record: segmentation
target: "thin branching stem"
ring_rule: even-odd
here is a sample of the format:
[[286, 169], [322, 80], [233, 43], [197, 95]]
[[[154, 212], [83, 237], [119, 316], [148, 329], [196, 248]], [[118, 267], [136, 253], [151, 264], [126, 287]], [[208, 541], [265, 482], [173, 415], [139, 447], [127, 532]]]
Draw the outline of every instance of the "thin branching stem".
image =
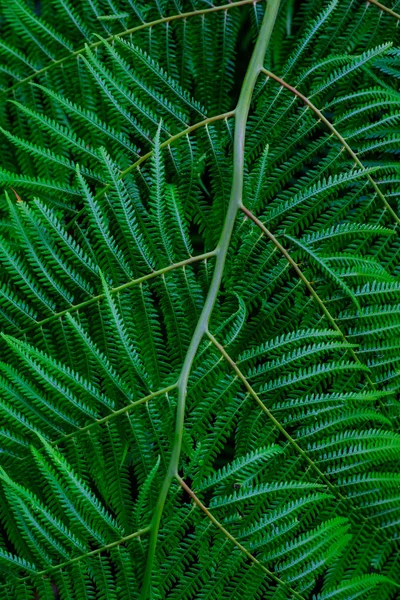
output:
[[[282, 254], [304, 284], [311, 296], [317, 304], [331, 325], [341, 336], [346, 343], [347, 339], [344, 333], [338, 325], [334, 317], [330, 312], [326, 305], [314, 288], [301, 269], [289, 252], [255, 215], [248, 209], [244, 205], [240, 208], [246, 216], [256, 224], [265, 235], [275, 246]], [[360, 364], [364, 364], [359, 358], [353, 348], [349, 346], [348, 350], [353, 359]], [[371, 379], [367, 373], [366, 378], [371, 387], [375, 389], [375, 384]]]
[[[176, 141], [202, 127], [204, 127], [220, 120], [225, 120], [234, 116], [235, 110], [209, 117], [190, 126], [173, 135], [159, 145], [161, 149], [165, 148], [171, 145]], [[137, 168], [138, 170], [141, 164], [153, 156], [155, 150], [151, 150], [143, 155], [128, 167], [124, 170], [120, 172], [118, 179], [122, 179]], [[102, 198], [113, 185], [109, 183], [99, 190], [94, 197], [95, 200]], [[75, 214], [69, 222], [68, 226], [70, 226], [84, 213], [86, 206], [85, 206]]]
[[[162, 149], [172, 144], [176, 141], [185, 136], [190, 134], [201, 127], [205, 127], [217, 121], [227, 119], [233, 117], [236, 111], [232, 110], [215, 116], [209, 117], [190, 126], [172, 136], [159, 145], [161, 149]], [[119, 178], [121, 179], [137, 168], [154, 154], [154, 150], [151, 150], [136, 161], [120, 173]]]
[[71, 58], [76, 57], [84, 53], [87, 48], [94, 49], [100, 46], [105, 42], [111, 42], [116, 39], [132, 35], [145, 29], [150, 29], [155, 26], [168, 23], [179, 20], [184, 20], [189, 18], [227, 10], [245, 5], [255, 4], [263, 0], [241, 0], [206, 9], [200, 9], [184, 13], [180, 13], [145, 23], [99, 40], [81, 48], [60, 59], [54, 61], [17, 82], [12, 86], [0, 92], [0, 96], [12, 91], [21, 85], [30, 81], [39, 75], [50, 70], [55, 66], [59, 66], [70, 60]]
[[305, 600], [305, 597], [300, 594], [292, 588], [290, 587], [288, 583], [278, 577], [266, 567], [255, 557], [221, 524], [201, 501], [185, 482], [178, 474], [176, 478], [180, 485], [192, 499], [195, 504], [202, 510], [213, 524], [222, 532], [224, 536], [232, 542], [247, 558], [268, 575], [268, 577], [278, 584], [286, 588], [294, 598], [301, 600]]
[[[273, 414], [265, 405], [238, 366], [225, 349], [211, 333], [207, 330], [207, 334], [210, 340], [220, 352], [242, 382], [248, 392], [282, 435], [286, 438], [289, 443], [306, 462], [334, 495], [354, 512], [360, 513], [358, 508], [353, 506], [349, 500], [343, 495], [309, 456], [291, 435], [287, 432], [285, 428]], [[367, 523], [376, 534], [381, 535], [380, 530], [374, 525], [363, 515], [359, 514], [359, 517], [366, 523]]]
[[52, 442], [55, 445], [60, 444], [80, 434], [88, 431], [113, 419], [128, 412], [138, 406], [144, 404], [157, 397], [168, 393], [177, 387], [177, 382], [164, 388], [151, 393], [144, 397], [136, 401], [126, 405], [118, 410], [114, 411], [108, 415], [70, 433]]
[[[290, 91], [296, 96], [302, 100], [304, 104], [310, 108], [314, 113], [326, 126], [340, 142], [344, 148], [359, 167], [363, 170], [365, 170], [364, 165], [343, 136], [339, 132], [334, 126], [310, 100], [298, 90], [289, 84], [281, 78], [265, 68], [262, 68], [262, 72], [268, 77], [274, 80]], [[366, 173], [366, 177], [371, 184], [379, 198], [380, 198], [385, 208], [391, 215], [398, 226], [400, 223], [400, 218], [392, 208], [381, 190], [369, 173]]]
[[397, 13], [391, 9], [387, 7], [378, 1], [376, 0], [367, 0], [367, 2], [374, 5], [380, 9], [382, 11], [400, 20], [400, 14]]
[[39, 571], [32, 571], [29, 576], [17, 579], [7, 584], [0, 587], [0, 589], [4, 589], [12, 585], [16, 582], [20, 583], [28, 580], [33, 576], [44, 576], [60, 570], [66, 567], [86, 559], [97, 555], [101, 553], [112, 549], [136, 538], [139, 538], [149, 532], [151, 526], [148, 526], [108, 544], [89, 552], [77, 556], [69, 560]]
[[151, 579], [160, 523], [165, 503], [171, 483], [178, 473], [184, 426], [185, 405], [188, 380], [193, 362], [202, 339], [207, 330], [210, 319], [220, 287], [231, 237], [238, 212], [242, 204], [244, 169], [244, 154], [245, 132], [250, 105], [255, 84], [262, 68], [265, 54], [273, 29], [281, 0], [270, 0], [267, 4], [262, 24], [247, 71], [235, 111], [235, 126], [233, 156], [233, 173], [230, 199], [221, 234], [216, 250], [217, 254], [214, 272], [208, 294], [184, 360], [178, 383], [178, 397], [175, 430], [170, 461], [152, 518], [148, 556], [141, 597], [144, 600], [148, 598], [151, 586]]
[[[109, 292], [112, 295], [118, 294], [129, 288], [142, 284], [144, 282], [165, 274], [171, 271], [191, 264], [197, 262], [209, 259], [217, 255], [215, 250], [200, 255], [194, 256], [179, 262], [151, 272], [151, 273], [129, 281], [119, 286], [110, 289]], [[105, 294], [102, 293], [92, 297], [87, 300], [56, 313], [40, 321], [36, 321], [20, 332], [24, 333], [36, 327], [40, 327], [50, 322], [61, 318], [67, 314], [73, 313], [99, 302], [105, 298]]]

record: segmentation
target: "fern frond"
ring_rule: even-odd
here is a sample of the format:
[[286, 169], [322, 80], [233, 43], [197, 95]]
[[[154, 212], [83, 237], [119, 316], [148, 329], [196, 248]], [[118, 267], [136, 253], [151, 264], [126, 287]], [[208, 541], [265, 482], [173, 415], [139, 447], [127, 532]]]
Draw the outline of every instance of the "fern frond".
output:
[[37, 6], [25, 0], [0, 0], [0, 196], [0, 416], [0, 596], [12, 600], [163, 600], [260, 600], [394, 600], [398, 591], [399, 488], [400, 295], [399, 184], [398, 149], [400, 113], [397, 3], [359, 0], [239, 0], [235, 2], [186, 0], [42, 0]]

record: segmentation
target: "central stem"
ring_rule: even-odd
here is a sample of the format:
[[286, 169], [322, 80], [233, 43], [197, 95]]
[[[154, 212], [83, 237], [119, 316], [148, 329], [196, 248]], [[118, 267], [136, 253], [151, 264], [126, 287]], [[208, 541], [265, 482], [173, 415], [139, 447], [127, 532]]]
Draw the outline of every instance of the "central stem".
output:
[[229, 246], [237, 214], [242, 204], [244, 169], [244, 158], [245, 132], [250, 105], [255, 84], [263, 66], [265, 54], [275, 22], [281, 0], [268, 0], [263, 20], [252, 56], [249, 64], [235, 111], [235, 125], [233, 159], [233, 173], [230, 199], [221, 234], [216, 250], [216, 262], [212, 280], [203, 308], [186, 354], [178, 382], [178, 395], [176, 421], [173, 444], [169, 466], [163, 482], [152, 518], [147, 562], [142, 591], [142, 600], [146, 600], [149, 594], [154, 559], [160, 522], [164, 506], [172, 480], [177, 477], [183, 437], [185, 408], [188, 380], [193, 362], [199, 346], [204, 335], [208, 329], [208, 325], [220, 287]]

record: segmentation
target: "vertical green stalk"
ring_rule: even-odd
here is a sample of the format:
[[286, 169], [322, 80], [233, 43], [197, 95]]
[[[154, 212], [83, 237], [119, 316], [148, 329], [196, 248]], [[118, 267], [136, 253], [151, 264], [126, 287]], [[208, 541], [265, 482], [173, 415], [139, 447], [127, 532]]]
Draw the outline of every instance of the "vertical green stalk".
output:
[[281, 0], [268, 0], [263, 20], [253, 53], [243, 82], [241, 91], [235, 111], [235, 125], [233, 159], [233, 173], [230, 199], [220, 238], [216, 250], [216, 262], [213, 276], [206, 300], [188, 349], [178, 381], [178, 398], [175, 430], [172, 451], [169, 466], [160, 492], [151, 523], [149, 547], [145, 574], [141, 596], [142, 600], [146, 600], [149, 595], [152, 571], [160, 522], [164, 506], [172, 480], [177, 476], [183, 436], [185, 407], [188, 380], [193, 362], [200, 343], [204, 335], [207, 331], [209, 322], [221, 284], [225, 264], [236, 216], [242, 204], [244, 168], [245, 130], [254, 87], [262, 68], [266, 50], [272, 33]]

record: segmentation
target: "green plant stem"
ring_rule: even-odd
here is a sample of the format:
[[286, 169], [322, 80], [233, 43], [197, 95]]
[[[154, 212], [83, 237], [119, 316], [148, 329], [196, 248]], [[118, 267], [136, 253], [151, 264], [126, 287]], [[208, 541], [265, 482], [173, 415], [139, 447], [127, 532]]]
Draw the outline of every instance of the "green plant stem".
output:
[[[114, 295], [132, 287], [181, 267], [183, 267], [199, 261], [206, 260], [215, 256], [216, 252], [215, 250], [200, 255], [194, 256], [180, 262], [172, 264], [143, 276], [136, 279], [131, 280], [126, 283], [109, 290], [110, 294]], [[20, 333], [24, 333], [35, 327], [40, 327], [54, 320], [59, 319], [67, 314], [73, 313], [78, 311], [102, 300], [105, 296], [105, 294], [98, 294], [85, 301], [70, 307], [64, 310], [54, 314], [40, 321], [35, 322], [21, 331]]]
[[300, 600], [305, 600], [305, 597], [300, 594], [290, 587], [288, 583], [278, 577], [271, 571], [267, 568], [255, 557], [233, 536], [225, 528], [213, 515], [178, 474], [176, 478], [181, 486], [188, 494], [196, 505], [201, 509], [215, 526], [245, 555], [274, 581], [278, 584], [283, 586], [292, 594], [294, 598], [298, 598]]
[[184, 20], [191, 17], [200, 16], [215, 12], [228, 10], [240, 6], [258, 3], [263, 0], [240, 0], [236, 2], [231, 2], [227, 4], [206, 9], [195, 10], [185, 13], [180, 13], [148, 22], [121, 32], [98, 41], [72, 52], [68, 55], [52, 62], [46, 66], [36, 71], [30, 75], [20, 80], [12, 86], [0, 92], [0, 96], [5, 94], [15, 89], [21, 85], [30, 81], [34, 78], [56, 66], [62, 65], [69, 60], [84, 53], [87, 47], [90, 49], [94, 49], [102, 45], [103, 42], [112, 42], [114, 39], [132, 35], [144, 29], [151, 28], [157, 25], [179, 20]]
[[262, 68], [265, 54], [273, 29], [281, 0], [269, 0], [257, 40], [243, 83], [238, 102], [235, 111], [235, 126], [233, 156], [233, 173], [230, 199], [221, 234], [216, 250], [216, 262], [213, 276], [206, 300], [190, 343], [182, 368], [178, 382], [178, 398], [175, 430], [169, 466], [162, 485], [152, 519], [148, 555], [141, 597], [144, 600], [148, 597], [151, 584], [151, 579], [160, 523], [169, 488], [173, 479], [177, 476], [183, 436], [185, 407], [188, 380], [192, 365], [194, 359], [201, 341], [208, 328], [209, 322], [221, 284], [226, 259], [230, 241], [236, 217], [239, 209], [242, 204], [244, 165], [244, 150], [246, 125], [254, 87]]
[[[287, 250], [282, 245], [278, 240], [253, 213], [242, 205], [241, 209], [248, 218], [252, 220], [271, 241], [286, 259], [287, 261], [294, 270], [309, 292], [311, 296], [321, 309], [324, 315], [333, 327], [341, 336], [343, 341], [347, 342], [348, 341], [345, 334], [338, 325], [334, 317], [330, 312], [326, 305], [306, 277], [300, 267], [295, 261]], [[360, 364], [364, 364], [352, 347], [348, 347], [348, 351], [354, 360]], [[376, 389], [376, 384], [371, 378], [369, 374], [365, 372], [365, 377], [367, 382], [372, 389]], [[378, 402], [383, 412], [387, 414], [387, 408], [379, 397]]]
[[[314, 113], [326, 126], [339, 141], [361, 170], [365, 170], [364, 165], [342, 135], [338, 131], [334, 126], [311, 101], [294, 87], [284, 81], [284, 80], [265, 68], [262, 68], [262, 72], [268, 77], [274, 80], [290, 91], [296, 96], [302, 100], [304, 104], [310, 108]], [[366, 177], [383, 203], [386, 210], [391, 214], [397, 225], [400, 225], [400, 219], [388, 202], [385, 196], [380, 189], [369, 173], [366, 173]]]
[[40, 571], [32, 571], [29, 576], [17, 579], [5, 585], [0, 586], [0, 590], [11, 586], [16, 581], [19, 583], [29, 580], [33, 576], [43, 576], [65, 568], [65, 567], [83, 560], [94, 556], [118, 546], [131, 540], [142, 536], [149, 532], [150, 526], [144, 528], [99, 548], [81, 555], [79, 555], [69, 560]]
[[[161, 149], [162, 149], [174, 143], [174, 142], [200, 128], [201, 127], [206, 126], [220, 120], [227, 119], [234, 116], [234, 111], [229, 111], [229, 112], [209, 117], [190, 126], [172, 136], [159, 145]], [[142, 156], [119, 174], [118, 179], [121, 180], [128, 174], [137, 168], [154, 154], [154, 150], [151, 150]], [[112, 185], [111, 183], [106, 185], [98, 191], [94, 197], [95, 201], [103, 197], [105, 193], [109, 190]], [[67, 226], [71, 226], [83, 213], [86, 207], [85, 206], [75, 214], [69, 222]]]
[[[235, 111], [231, 111], [210, 117], [209, 117], [190, 126], [172, 136], [159, 145], [161, 149], [162, 149], [170, 145], [182, 137], [188, 135], [199, 128], [204, 127], [217, 121], [227, 119], [235, 115]], [[121, 179], [131, 172], [154, 154], [154, 150], [151, 150], [144, 155], [120, 173], [119, 178]]]
[[396, 18], [400, 20], [400, 14], [399, 14], [395, 12], [391, 9], [382, 4], [376, 0], [367, 0], [367, 2], [374, 5], [379, 8], [379, 9]]
[[[230, 365], [238, 377], [242, 382], [248, 392], [257, 403], [261, 409], [269, 418], [278, 430], [288, 441], [292, 445], [296, 451], [307, 463], [324, 483], [331, 492], [353, 512], [359, 512], [358, 508], [353, 506], [350, 500], [343, 495], [331, 482], [327, 476], [319, 468], [317, 464], [313, 461], [292, 436], [288, 433], [284, 427], [275, 417], [271, 411], [267, 408], [242, 372], [234, 361], [226, 351], [225, 349], [211, 333], [207, 332], [209, 339], [215, 346]], [[363, 515], [359, 513], [359, 517], [366, 523], [368, 523], [375, 533], [381, 535], [380, 530], [374, 525]]]
[[177, 387], [177, 382], [171, 385], [156, 391], [111, 413], [108, 415], [70, 433], [52, 442], [55, 445], [62, 443], [75, 436], [90, 430], [93, 428], [105, 423], [129, 411], [139, 405], [146, 403], [154, 398], [168, 393]]
[[[326, 306], [324, 302], [320, 297], [304, 274], [299, 266], [286, 249], [282, 245], [279, 241], [266, 227], [251, 211], [244, 206], [240, 208], [246, 216], [255, 223], [282, 254], [304, 284], [311, 296], [316, 302], [331, 325], [341, 336], [344, 341], [348, 341], [345, 335], [337, 324], [335, 319]], [[348, 350], [354, 360], [359, 363], [363, 364], [357, 355], [353, 348], [349, 347]], [[371, 379], [367, 373], [366, 376], [368, 383], [375, 389], [375, 384]]]

